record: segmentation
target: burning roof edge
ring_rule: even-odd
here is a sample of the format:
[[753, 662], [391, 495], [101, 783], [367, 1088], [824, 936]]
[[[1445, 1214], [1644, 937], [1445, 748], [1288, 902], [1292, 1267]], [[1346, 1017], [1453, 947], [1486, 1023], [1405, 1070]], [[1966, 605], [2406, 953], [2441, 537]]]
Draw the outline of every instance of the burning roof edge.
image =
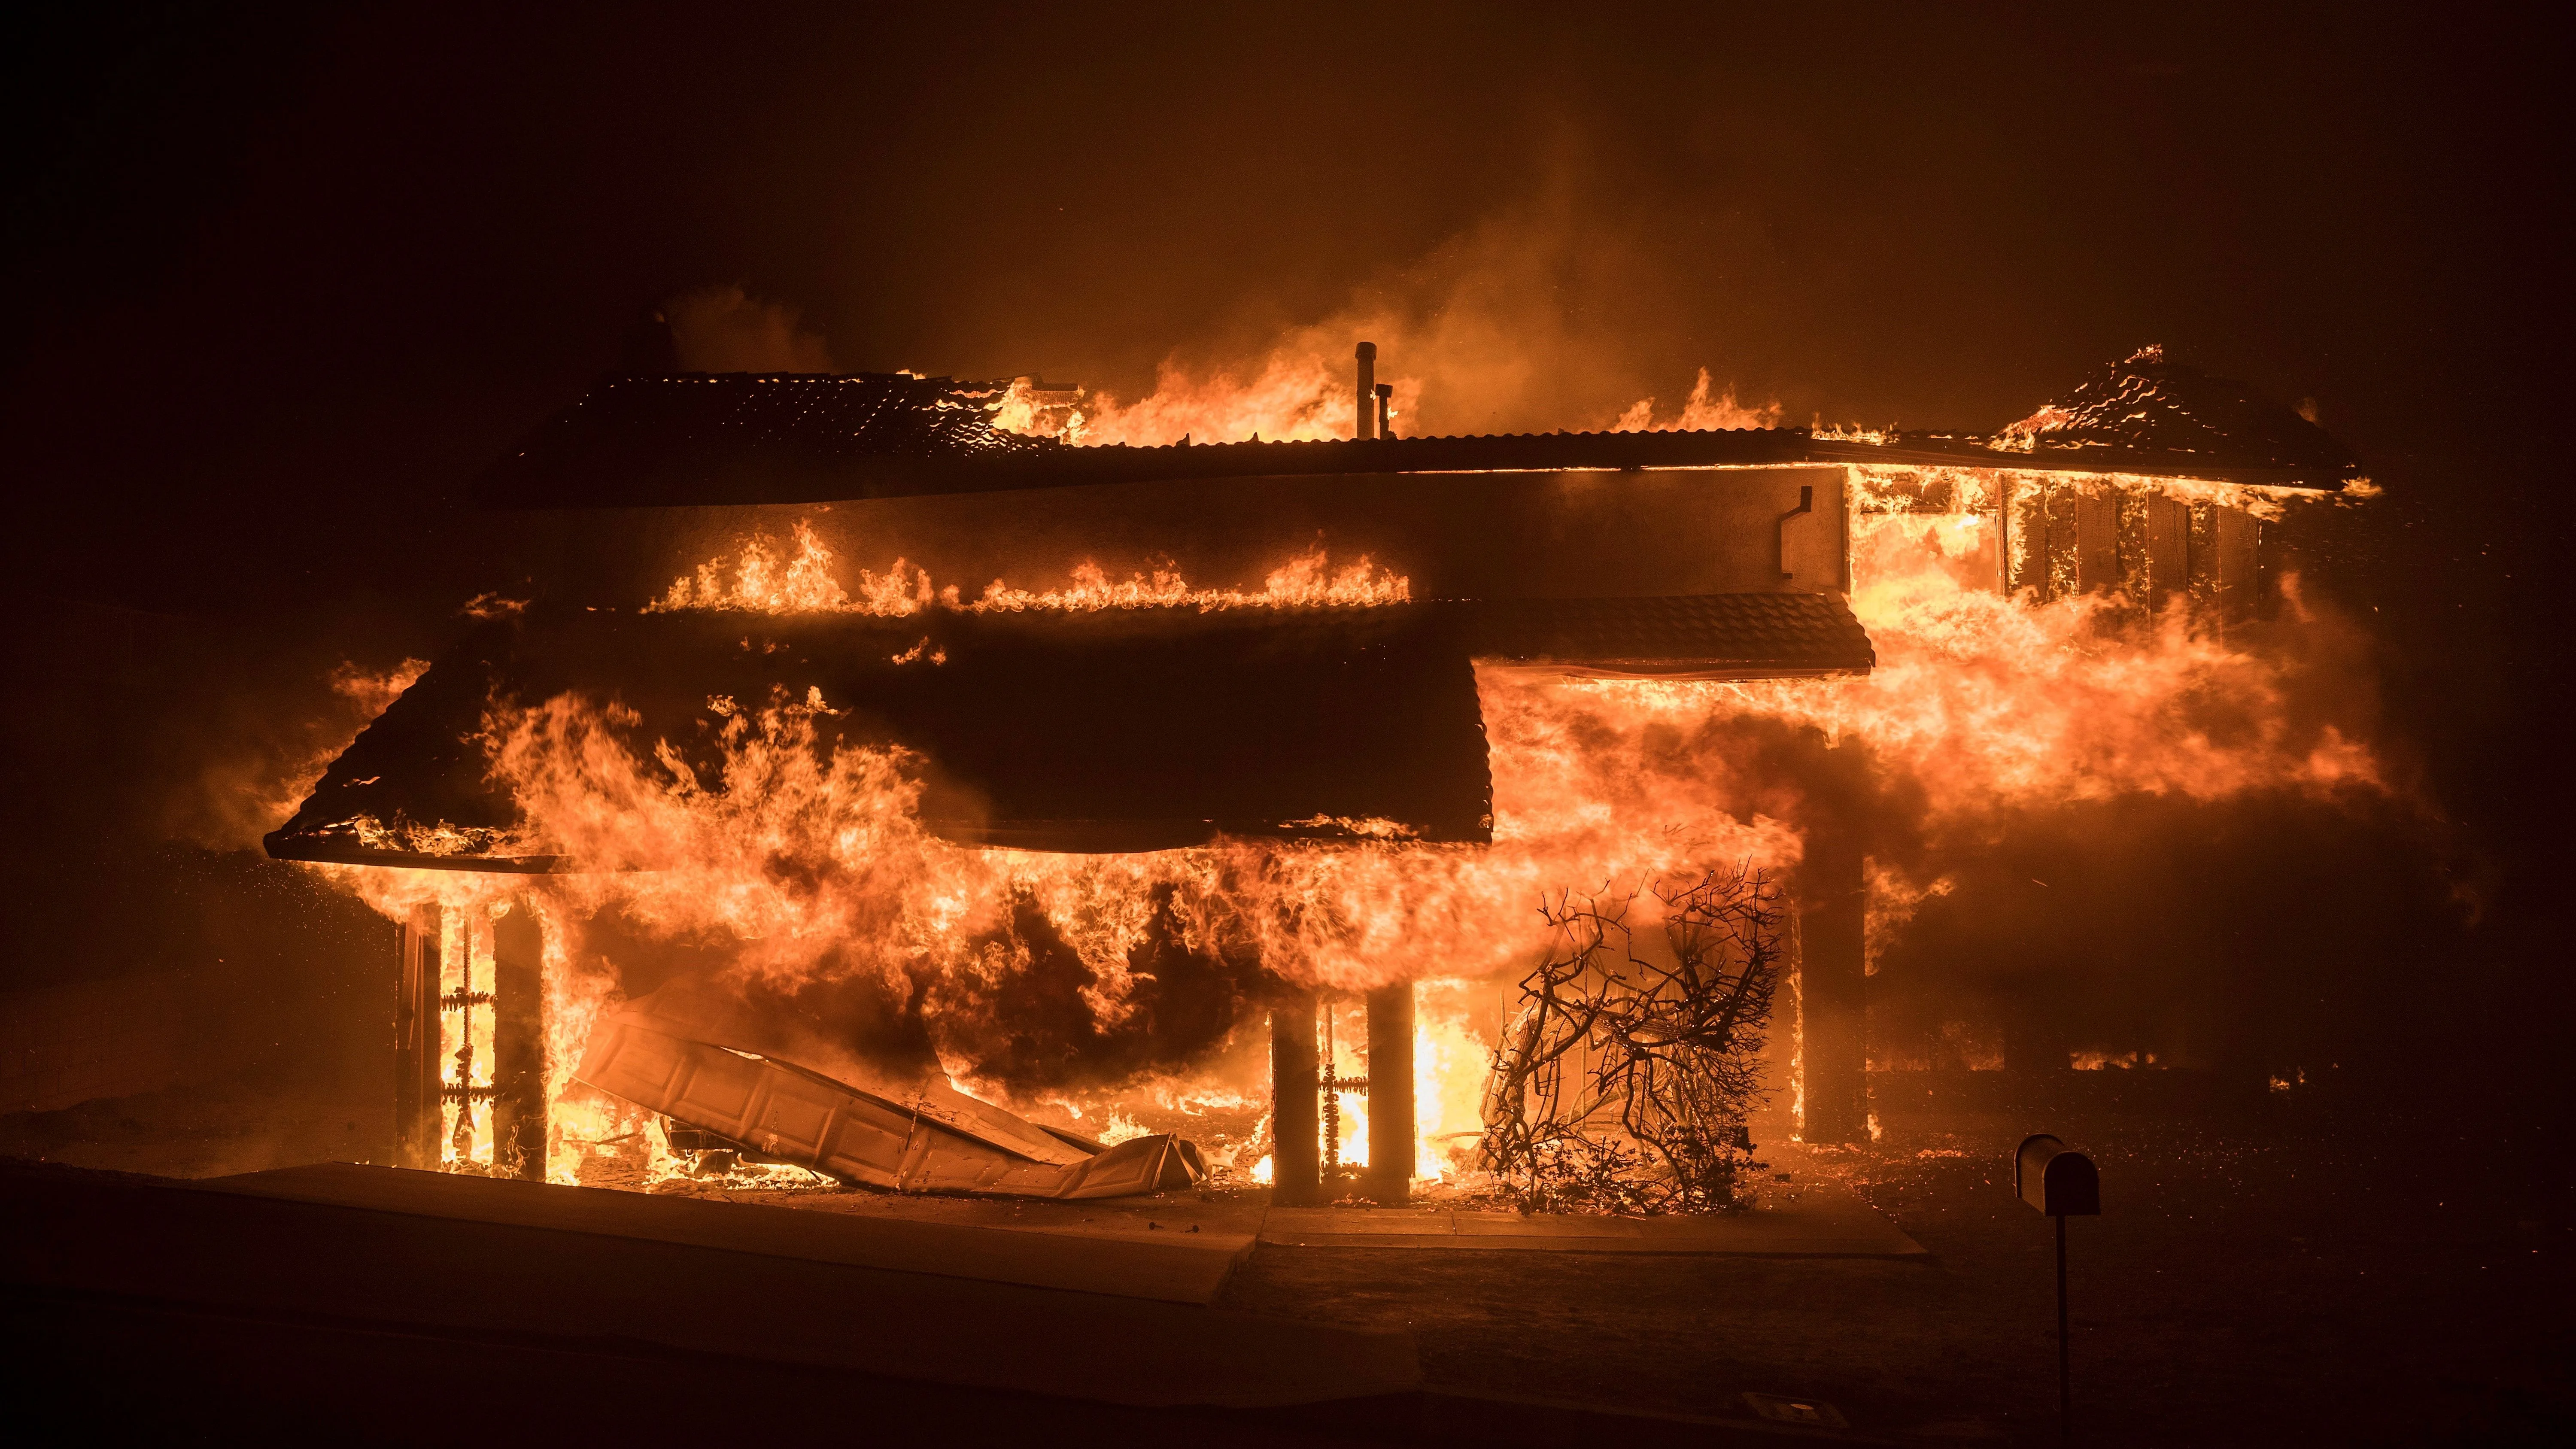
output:
[[[988, 409], [999, 385], [899, 375], [708, 375], [605, 379], [578, 403], [535, 429], [479, 478], [474, 493], [487, 507], [516, 508], [786, 504], [1139, 482], [1377, 473], [1617, 471], [1683, 468], [1867, 464], [2136, 475], [2333, 491], [2362, 473], [2336, 441], [2284, 409], [2250, 410], [2241, 385], [2134, 358], [2069, 395], [2080, 408], [2089, 394], [2150, 397], [2175, 417], [2192, 418], [2195, 391], [2220, 396], [2227, 406], [2203, 411], [2245, 423], [2242, 437], [2196, 417], [2194, 430], [2028, 427], [2028, 420], [1989, 437], [1916, 431], [1838, 438], [1808, 428], [1632, 432], [1568, 432], [1474, 436], [1081, 446], [994, 429]], [[2192, 446], [2136, 446], [2138, 440], [2188, 441]]]
[[[1430, 768], [1472, 735], [1483, 829], [1463, 829], [1407, 792], [1371, 802], [1411, 822], [1319, 814], [1310, 819], [1090, 817], [1066, 820], [1025, 815], [930, 821], [930, 831], [960, 845], [1092, 853], [1160, 850], [1231, 836], [1346, 843], [1384, 835], [1433, 843], [1479, 843], [1490, 838], [1490, 787], [1472, 678], [1460, 693], [1437, 679], [1474, 663], [1586, 677], [1707, 680], [1862, 676], [1876, 664], [1866, 631], [1837, 594], [1769, 594], [1423, 603], [1369, 609], [1275, 610], [1278, 628], [1308, 633], [1330, 616], [1387, 622], [1368, 632], [1429, 640], [1398, 671], [1427, 670], [1431, 676], [1400, 691], [1417, 705], [1463, 703], [1466, 712], [1411, 769]], [[271, 858], [319, 863], [524, 874], [588, 869], [565, 855], [514, 853], [516, 805], [488, 779], [474, 745], [486, 696], [528, 678], [515, 659], [520, 624], [485, 625], [387, 708], [328, 769], [309, 800], [262, 842]], [[579, 622], [585, 659], [628, 629], [614, 620], [590, 615]], [[663, 637], [686, 616], [644, 617], [655, 659], [675, 640]], [[853, 620], [863, 630], [898, 623], [907, 636], [918, 621]], [[715, 634], [732, 636], [742, 617], [725, 613]], [[1257, 614], [1239, 621], [1271, 634]], [[1420, 627], [1396, 624], [1394, 614], [1420, 621]], [[1088, 633], [1079, 615], [1062, 622]], [[631, 671], [613, 666], [609, 683]]]

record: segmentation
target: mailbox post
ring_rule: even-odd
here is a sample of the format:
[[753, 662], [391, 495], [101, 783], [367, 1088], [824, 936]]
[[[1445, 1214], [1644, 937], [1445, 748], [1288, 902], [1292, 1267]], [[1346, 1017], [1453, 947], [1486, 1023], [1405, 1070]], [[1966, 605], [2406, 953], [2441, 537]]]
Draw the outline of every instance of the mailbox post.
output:
[[2022, 1141], [2015, 1158], [2015, 1185], [2019, 1196], [2034, 1209], [2055, 1220], [2061, 1438], [2071, 1443], [2071, 1378], [2066, 1243], [2066, 1217], [2101, 1214], [2098, 1172], [2088, 1155], [2068, 1150], [2060, 1139], [2050, 1134], [2035, 1134]]

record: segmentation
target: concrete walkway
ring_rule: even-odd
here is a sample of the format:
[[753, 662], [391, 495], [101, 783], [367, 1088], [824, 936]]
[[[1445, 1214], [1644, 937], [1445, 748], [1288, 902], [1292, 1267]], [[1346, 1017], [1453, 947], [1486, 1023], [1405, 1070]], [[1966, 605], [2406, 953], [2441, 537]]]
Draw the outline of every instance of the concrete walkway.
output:
[[1810, 1169], [1805, 1159], [1776, 1153], [1790, 1180], [1771, 1173], [1751, 1188], [1754, 1206], [1741, 1213], [1656, 1217], [1520, 1213], [1428, 1203], [1398, 1209], [1347, 1205], [1292, 1209], [1268, 1206], [1257, 1196], [1204, 1198], [1192, 1192], [1088, 1203], [1017, 1202], [856, 1192], [730, 1194], [734, 1201], [760, 1200], [822, 1216], [848, 1216], [989, 1228], [1199, 1251], [1233, 1263], [1254, 1243], [1273, 1248], [1344, 1248], [1787, 1257], [1922, 1257], [1926, 1251], [1850, 1189]]
[[1264, 1246], [1790, 1257], [1900, 1257], [1925, 1255], [1924, 1249], [1845, 1186], [1803, 1173], [1792, 1182], [1765, 1181], [1754, 1191], [1755, 1205], [1740, 1213], [1650, 1217], [1625, 1217], [1589, 1214], [1532, 1214], [1468, 1209], [1269, 1208], [1257, 1236]]

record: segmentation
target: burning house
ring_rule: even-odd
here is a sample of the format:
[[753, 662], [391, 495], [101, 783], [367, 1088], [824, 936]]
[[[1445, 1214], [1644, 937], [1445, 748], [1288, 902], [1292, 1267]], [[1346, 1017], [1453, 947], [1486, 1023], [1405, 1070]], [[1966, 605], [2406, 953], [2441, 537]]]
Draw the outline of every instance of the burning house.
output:
[[[1087, 1198], [1188, 1184], [1228, 1165], [1298, 1202], [1351, 1186], [1382, 1202], [1470, 1160], [1495, 1120], [1501, 1020], [1456, 1005], [1520, 974], [1585, 891], [1671, 923], [1692, 881], [1786, 882], [1732, 981], [1779, 974], [1789, 1010], [1771, 1073], [1811, 1142], [1866, 1134], [1871, 830], [1844, 728], [1881, 655], [1872, 614], [1929, 587], [1983, 619], [2068, 601], [2241, 616], [2265, 596], [2264, 520], [2291, 497], [2343, 489], [2359, 471], [2323, 431], [2228, 384], [2144, 351], [2020, 422], [1985, 435], [1773, 429], [1400, 438], [1363, 343], [1346, 438], [1082, 446], [1078, 389], [897, 374], [612, 376], [489, 470], [480, 497], [521, 540], [531, 598], [479, 601], [466, 633], [362, 733], [267, 844], [274, 857], [327, 864], [401, 924], [396, 1099], [403, 1161], [577, 1181], [600, 1154], [737, 1158], [897, 1189]], [[1214, 1081], [1259, 1121], [1231, 1155], [1103, 1111], [1126, 1087]]]

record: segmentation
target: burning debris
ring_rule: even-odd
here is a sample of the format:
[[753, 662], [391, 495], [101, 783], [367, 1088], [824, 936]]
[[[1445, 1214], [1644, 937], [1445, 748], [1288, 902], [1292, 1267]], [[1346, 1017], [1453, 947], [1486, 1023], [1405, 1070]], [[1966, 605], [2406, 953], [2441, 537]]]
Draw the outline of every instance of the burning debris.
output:
[[1075, 1199], [1103, 1198], [1192, 1186], [1206, 1179], [1206, 1165], [1194, 1143], [1164, 1135], [1137, 1136], [1113, 1147], [1061, 1130], [1044, 1129], [963, 1093], [934, 1073], [892, 1090], [869, 1091], [778, 1058], [691, 1039], [641, 1001], [604, 1018], [592, 1030], [576, 1080], [707, 1135], [699, 1150], [729, 1151], [749, 1160], [803, 1167], [843, 1182], [893, 1190]]
[[[1782, 960], [1783, 892], [1766, 870], [1747, 865], [1669, 891], [1660, 886], [1612, 900], [1563, 893], [1541, 909], [1555, 937], [1549, 953], [1519, 985], [1520, 1002], [1496, 1049], [1484, 1112], [1481, 1164], [1522, 1211], [1662, 1212], [1711, 1210], [1736, 1205], [1736, 1175], [1750, 1160], [1749, 1114], [1761, 1093], [1759, 1061]], [[1630, 918], [1643, 900], [1661, 916], [1643, 938]]]

